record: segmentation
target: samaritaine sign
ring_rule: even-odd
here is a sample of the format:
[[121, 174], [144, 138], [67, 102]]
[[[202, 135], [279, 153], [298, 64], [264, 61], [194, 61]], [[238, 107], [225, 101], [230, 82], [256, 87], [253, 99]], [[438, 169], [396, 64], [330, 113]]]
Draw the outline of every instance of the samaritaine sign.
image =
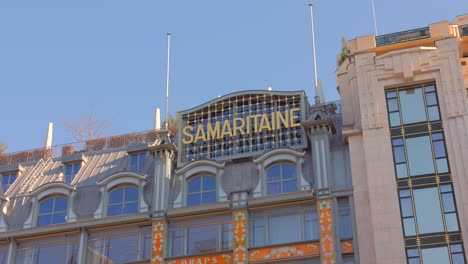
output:
[[300, 122], [305, 120], [307, 111], [307, 101], [303, 91], [291, 92], [257, 91], [244, 91], [223, 96], [202, 105], [179, 113], [179, 150], [178, 158], [179, 166], [194, 160], [206, 159], [222, 160], [252, 156], [274, 148], [282, 147], [301, 148], [306, 146], [303, 129]]

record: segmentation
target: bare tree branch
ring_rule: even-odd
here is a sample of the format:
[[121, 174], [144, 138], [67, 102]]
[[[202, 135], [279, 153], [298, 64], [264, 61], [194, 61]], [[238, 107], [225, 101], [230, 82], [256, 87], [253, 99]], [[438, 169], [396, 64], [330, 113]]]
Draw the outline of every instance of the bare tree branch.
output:
[[65, 119], [64, 122], [65, 126], [70, 130], [70, 135], [76, 140], [82, 143], [84, 148], [84, 142], [90, 140], [98, 138], [103, 137], [105, 130], [111, 126], [110, 122], [106, 120], [100, 120], [96, 119], [92, 113], [88, 115], [82, 115], [77, 121], [73, 121]]

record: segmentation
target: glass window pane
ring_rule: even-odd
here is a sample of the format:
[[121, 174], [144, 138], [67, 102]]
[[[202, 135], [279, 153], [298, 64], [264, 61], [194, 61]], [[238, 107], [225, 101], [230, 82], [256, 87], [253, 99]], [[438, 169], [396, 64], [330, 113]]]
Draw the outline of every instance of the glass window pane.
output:
[[396, 167], [397, 178], [406, 178], [408, 177], [407, 172], [407, 168], [406, 163], [401, 163], [403, 164], [397, 164]]
[[393, 139], [392, 141], [392, 145], [395, 146], [403, 146], [403, 139], [399, 138], [397, 139]]
[[436, 106], [430, 106], [432, 107], [428, 107], [429, 120], [431, 121], [435, 121], [440, 120], [440, 116], [439, 114], [438, 107]]
[[279, 181], [280, 179], [280, 167], [281, 166], [277, 165], [272, 167], [267, 171], [267, 180], [268, 182], [275, 181]]
[[215, 177], [209, 176], [204, 176], [203, 179], [203, 189], [204, 191], [215, 190], [216, 188], [216, 184]]
[[404, 198], [402, 199], [401, 200], [401, 204], [402, 216], [405, 217], [413, 216], [413, 210], [412, 205], [411, 198]]
[[410, 258], [412, 259], [408, 259], [408, 264], [420, 264], [420, 259], [418, 258]]
[[[300, 215], [284, 215], [282, 216], [273, 216], [269, 217], [269, 225], [268, 229], [269, 239], [270, 244], [278, 244], [294, 242], [301, 240], [301, 230]], [[289, 228], [285, 228], [284, 223], [288, 223]]]
[[40, 204], [40, 207], [39, 214], [50, 213], [53, 211], [53, 205], [54, 199], [52, 198], [50, 198]]
[[262, 246], [265, 245], [265, 232], [264, 219], [263, 217], [261, 218], [253, 219], [252, 224], [254, 229], [252, 233], [253, 237], [252, 242], [253, 240], [253, 246], [256, 247]]
[[387, 92], [387, 98], [395, 98], [397, 96], [396, 91], [391, 91], [393, 92]]
[[108, 211], [107, 215], [110, 216], [114, 216], [123, 214], [122, 213], [122, 206], [124, 205], [120, 204], [118, 205], [112, 205], [108, 206]]
[[[316, 212], [310, 212], [305, 215], [305, 222], [306, 240], [318, 240], [319, 238], [319, 229], [318, 216]], [[344, 227], [342, 227], [342, 237], [346, 237], [346, 236], [350, 237], [352, 236], [351, 231], [350, 222], [348, 227], [347, 219], [344, 219], [344, 222], [341, 222]], [[347, 217], [345, 215], [342, 219]]]
[[170, 256], [181, 256], [183, 253], [183, 232], [181, 229], [177, 229], [170, 232], [171, 248], [171, 252]]
[[267, 190], [268, 188], [267, 192], [269, 195], [276, 194], [282, 193], [281, 192], [281, 184], [280, 182], [276, 182], [274, 183], [268, 183]]
[[426, 264], [443, 264], [447, 263], [448, 264], [450, 263], [450, 259], [449, 259], [447, 247], [439, 247], [435, 248], [425, 248], [421, 249], [423, 263]]
[[68, 246], [67, 244], [65, 245], [54, 245], [44, 246], [37, 249], [36, 262], [33, 263], [37, 264], [60, 264], [67, 263], [67, 250]]
[[426, 99], [427, 105], [435, 105], [437, 104], [436, 95], [435, 93], [426, 93]]
[[52, 223], [53, 224], [65, 223], [66, 221], [66, 213], [55, 213], [57, 214], [53, 214]]
[[436, 141], [434, 142], [433, 142], [435, 157], [437, 158], [441, 158], [446, 157], [446, 155], [444, 143], [443, 141]]
[[404, 220], [403, 218], [404, 230], [405, 236], [412, 236], [416, 235], [414, 220], [414, 218], [405, 218]]
[[459, 231], [458, 223], [456, 215], [456, 213], [452, 213], [448, 214], [445, 214], [445, 218], [446, 222], [447, 230], [449, 232]]
[[444, 230], [442, 219], [439, 197], [437, 187], [432, 188], [416, 189], [413, 191], [417, 220], [418, 218], [418, 223], [419, 233], [422, 234], [438, 232], [443, 232]]
[[110, 192], [109, 198], [109, 202], [110, 204], [121, 203], [123, 202], [123, 188], [119, 188]]
[[211, 225], [207, 226], [192, 227], [188, 229], [188, 254], [197, 254], [204, 253], [213, 252], [217, 250], [218, 240], [218, 225]]
[[136, 213], [138, 212], [138, 203], [136, 202], [132, 202], [130, 203], [125, 203], [123, 207], [123, 214], [127, 214]]
[[407, 162], [406, 161], [405, 153], [404, 151], [404, 147], [402, 146], [397, 146], [399, 147], [394, 147], [394, 155], [395, 163]]
[[432, 83], [431, 85], [426, 85], [425, 88], [425, 92], [433, 92], [435, 91], [435, 87]]
[[216, 192], [214, 191], [210, 191], [212, 192], [204, 192], [202, 195], [202, 204], [205, 204], [212, 203], [216, 202]]
[[410, 171], [410, 175], [413, 176], [434, 173], [434, 163], [432, 155], [432, 151], [429, 136], [418, 137], [410, 138], [406, 139], [406, 143], [408, 159]]
[[464, 259], [463, 254], [459, 253], [457, 254], [452, 254], [452, 263], [455, 264], [465, 264], [465, 260]]
[[462, 252], [463, 250], [462, 246], [459, 244], [452, 244], [450, 247], [452, 253]]
[[187, 197], [187, 205], [189, 206], [193, 205], [197, 205], [201, 204], [201, 195], [200, 193], [198, 194], [189, 194]]
[[288, 180], [283, 182], [283, 193], [294, 192], [295, 192], [297, 188], [296, 187], [296, 180]]
[[402, 125], [401, 124], [400, 119], [400, 113], [398, 112], [394, 112], [389, 114], [390, 124], [391, 127], [398, 126]]
[[414, 248], [415, 249], [408, 249], [407, 252], [408, 257], [419, 257], [419, 254], [418, 249]]
[[191, 179], [188, 184], [188, 191], [189, 193], [196, 192], [201, 192], [201, 177], [196, 177], [192, 179]]
[[340, 224], [341, 238], [348, 238], [352, 237], [351, 223], [350, 212], [349, 202], [347, 201], [342, 201], [339, 203], [340, 211]]
[[446, 158], [436, 159], [437, 169], [438, 173], [447, 173], [449, 171], [448, 168], [447, 160]]
[[41, 226], [50, 225], [52, 222], [52, 215], [42, 215], [38, 217], [38, 219], [37, 226]]
[[57, 197], [56, 199], [55, 197], [55, 204], [54, 211], [57, 212], [63, 211], [67, 211], [68, 204], [68, 200], [65, 198], [61, 197]]
[[138, 189], [134, 187], [125, 187], [125, 202], [134, 201], [138, 201]]
[[227, 250], [231, 248], [232, 248], [233, 236], [233, 228], [232, 223], [227, 223], [229, 224], [223, 224], [222, 227], [222, 233], [223, 231], [222, 237], [221, 246], [220, 250]]
[[392, 98], [394, 99], [388, 99], [388, 111], [391, 112], [397, 111], [399, 110], [398, 107], [398, 102], [396, 98]]
[[282, 178], [285, 179], [295, 179], [296, 177], [296, 170], [295, 166], [294, 166], [287, 164], [283, 164], [282, 167]]
[[138, 247], [138, 240], [136, 235], [129, 235], [131, 236], [114, 237], [108, 239], [108, 256], [112, 261], [112, 263], [124, 263], [137, 261], [138, 259], [137, 251]]
[[441, 192], [452, 192], [452, 188], [450, 184], [443, 184], [445, 185], [440, 185], [440, 188]]
[[411, 193], [409, 189], [404, 189], [399, 191], [400, 197], [410, 197]]
[[424, 102], [422, 92], [422, 88], [416, 88], [414, 89], [409, 89], [399, 92], [400, 103], [403, 120], [403, 124], [407, 124], [419, 122], [426, 121], [426, 114]]
[[452, 193], [445, 193], [441, 195], [443, 196], [442, 197], [444, 210], [445, 213], [450, 212], [455, 212], [455, 206], [453, 197]]

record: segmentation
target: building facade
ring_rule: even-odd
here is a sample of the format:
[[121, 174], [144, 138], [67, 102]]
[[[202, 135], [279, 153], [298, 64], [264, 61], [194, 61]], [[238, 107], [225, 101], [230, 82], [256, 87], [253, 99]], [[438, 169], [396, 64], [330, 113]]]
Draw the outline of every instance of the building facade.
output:
[[381, 36], [363, 36], [350, 41], [350, 55], [337, 71], [337, 81], [343, 108], [343, 137], [349, 147], [353, 182], [357, 235], [357, 245], [367, 249], [359, 252], [360, 263], [466, 263], [468, 223], [468, 181], [466, 165], [468, 161], [468, 142], [466, 138], [468, 119], [467, 91], [468, 87], [468, 15], [458, 17], [451, 23], [446, 21], [432, 24], [427, 27]]
[[0, 225], [0, 263], [273, 263], [354, 263], [355, 248], [353, 242], [355, 238], [349, 153], [342, 140], [339, 102], [310, 106], [304, 91], [289, 92], [269, 91], [241, 91], [221, 97], [194, 108], [179, 113], [179, 135], [173, 137], [167, 129], [86, 141], [77, 152], [73, 146], [64, 146], [58, 156], [49, 148], [2, 155], [0, 159], [3, 193], [1, 197], [3, 209]]

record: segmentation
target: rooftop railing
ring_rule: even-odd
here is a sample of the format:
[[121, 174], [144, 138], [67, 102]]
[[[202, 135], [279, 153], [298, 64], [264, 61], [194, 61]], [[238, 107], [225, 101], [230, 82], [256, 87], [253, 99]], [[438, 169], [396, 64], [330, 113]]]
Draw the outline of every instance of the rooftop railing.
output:
[[49, 148], [41, 148], [28, 150], [0, 155], [0, 166], [8, 165], [38, 160], [40, 159], [55, 158], [81, 152], [97, 151], [125, 146], [148, 143], [153, 143], [158, 137], [158, 133], [155, 129], [150, 131], [147, 131], [121, 135], [103, 138], [99, 138], [86, 141], [60, 145], [55, 145]]
[[468, 24], [464, 25], [459, 25], [459, 33], [461, 37], [468, 36]]
[[425, 28], [421, 28], [404, 31], [378, 36], [376, 36], [376, 45], [377, 47], [389, 45], [399, 43], [417, 40], [419, 39], [430, 38], [430, 34], [429, 27], [423, 27]]

